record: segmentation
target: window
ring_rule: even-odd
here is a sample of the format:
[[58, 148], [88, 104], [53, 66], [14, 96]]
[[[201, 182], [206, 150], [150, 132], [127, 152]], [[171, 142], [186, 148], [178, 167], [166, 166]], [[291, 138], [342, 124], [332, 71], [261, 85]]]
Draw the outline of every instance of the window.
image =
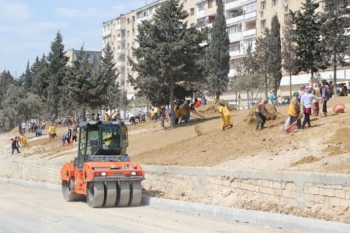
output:
[[266, 27], [266, 20], [261, 20], [261, 29], [265, 29]]
[[213, 0], [208, 0], [208, 8], [212, 8], [213, 6]]
[[230, 52], [235, 51], [239, 51], [240, 49], [240, 42], [235, 42], [231, 44], [230, 43], [229, 50]]
[[245, 13], [249, 13], [255, 11], [256, 11], [256, 2], [252, 2], [254, 3], [247, 4], [245, 8]]
[[130, 22], [130, 19], [128, 17], [127, 19], [127, 24], [131, 23]]
[[145, 10], [143, 13], [144, 18], [145, 17], [147, 16], [147, 12]]
[[128, 30], [127, 32], [127, 35], [125, 36], [129, 37], [130, 34]]
[[205, 9], [205, 2], [202, 2], [198, 4], [198, 11], [204, 11]]
[[227, 31], [228, 31], [228, 34], [233, 34], [239, 32], [241, 32], [241, 24], [237, 24], [239, 25], [236, 25], [229, 27]]
[[194, 14], [194, 8], [191, 8], [190, 11], [190, 15], [193, 16]]
[[248, 40], [244, 40], [245, 48], [251, 47], [252, 49], [253, 45], [254, 39], [246, 39]]
[[261, 2], [261, 10], [264, 10], [266, 7], [266, 1], [262, 1], [264, 2]]
[[273, 6], [277, 6], [278, 4], [278, 0], [272, 0], [272, 4]]

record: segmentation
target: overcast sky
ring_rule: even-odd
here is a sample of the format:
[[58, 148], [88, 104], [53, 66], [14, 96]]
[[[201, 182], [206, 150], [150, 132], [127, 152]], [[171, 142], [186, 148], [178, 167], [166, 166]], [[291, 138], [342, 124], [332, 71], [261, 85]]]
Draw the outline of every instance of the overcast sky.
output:
[[37, 56], [47, 55], [50, 50], [50, 46], [54, 39], [58, 31], [62, 34], [65, 50], [74, 49], [79, 50], [84, 43], [84, 50], [95, 51], [100, 51], [102, 48], [102, 23], [117, 17], [121, 14], [129, 12], [145, 5], [146, 2], [153, 2], [153, 0], [58, 0], [0, 0], [0, 72], [5, 70], [9, 71], [13, 76], [18, 77], [24, 73], [28, 62], [32, 65]]

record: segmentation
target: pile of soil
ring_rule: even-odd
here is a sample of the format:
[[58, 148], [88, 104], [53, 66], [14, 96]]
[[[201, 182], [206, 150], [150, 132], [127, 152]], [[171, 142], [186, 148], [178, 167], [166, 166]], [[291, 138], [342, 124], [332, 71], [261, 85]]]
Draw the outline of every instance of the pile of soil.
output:
[[202, 114], [211, 114], [218, 113], [219, 111], [219, 107], [220, 107], [219, 103], [222, 102], [225, 104], [229, 111], [236, 111], [238, 110], [227, 102], [228, 101], [222, 100], [217, 100], [212, 102], [211, 102], [206, 105], [202, 106], [198, 109], [198, 112]]
[[[277, 110], [273, 105], [267, 104], [266, 103], [265, 107], [269, 114], [268, 114], [264, 112], [263, 113], [268, 121], [270, 120], [274, 120], [278, 119], [279, 114]], [[258, 106], [259, 105], [261, 101], [259, 99], [250, 110], [247, 116], [245, 117], [244, 122], [246, 122], [248, 124], [252, 124], [256, 122], [255, 111]]]

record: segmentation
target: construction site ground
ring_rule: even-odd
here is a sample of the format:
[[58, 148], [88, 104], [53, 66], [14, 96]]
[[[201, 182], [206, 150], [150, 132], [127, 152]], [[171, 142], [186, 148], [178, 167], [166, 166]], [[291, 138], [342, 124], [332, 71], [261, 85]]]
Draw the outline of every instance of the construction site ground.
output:
[[[191, 120], [186, 123], [181, 123], [174, 128], [170, 128], [170, 122], [165, 122], [165, 128], [161, 127], [160, 121], [149, 121], [129, 126], [129, 142], [128, 153], [132, 160], [141, 164], [165, 166], [193, 166], [214, 167], [228, 169], [248, 169], [266, 171], [286, 171], [324, 173], [338, 173], [349, 174], [350, 170], [350, 97], [337, 97], [328, 101], [328, 117], [312, 116], [311, 121], [312, 128], [286, 133], [280, 130], [284, 120], [287, 119], [288, 105], [277, 106], [267, 105], [270, 114], [263, 130], [255, 130], [255, 122], [254, 109], [232, 110], [233, 127], [223, 131], [221, 127], [221, 118], [218, 112], [218, 104], [210, 103], [197, 109], [204, 119], [194, 114], [191, 115]], [[62, 145], [61, 136], [68, 131], [67, 127], [57, 126], [57, 138], [49, 140], [47, 131], [49, 124], [47, 124], [42, 136], [36, 137], [34, 133], [25, 133], [30, 146], [20, 148], [21, 153], [11, 155], [11, 139], [19, 134], [17, 128], [7, 133], [0, 134], [0, 145], [3, 149], [0, 158], [14, 158], [36, 160], [48, 160], [60, 162], [71, 162], [77, 154], [77, 143], [67, 147]], [[345, 105], [345, 113], [334, 114], [333, 107], [340, 103]], [[331, 212], [336, 216], [343, 213]], [[165, 195], [161, 198], [170, 198]]]

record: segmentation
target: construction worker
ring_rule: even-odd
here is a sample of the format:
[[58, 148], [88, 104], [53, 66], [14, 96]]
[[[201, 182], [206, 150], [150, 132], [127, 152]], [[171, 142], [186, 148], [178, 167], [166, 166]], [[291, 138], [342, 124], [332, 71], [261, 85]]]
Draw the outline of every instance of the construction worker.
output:
[[219, 102], [219, 112], [221, 115], [221, 126], [223, 130], [224, 131], [227, 126], [229, 126], [233, 127], [232, 117], [231, 116], [229, 111], [224, 102]]
[[20, 141], [22, 146], [28, 146], [28, 142], [25, 136], [21, 135], [19, 137], [19, 141]]
[[55, 130], [56, 132], [56, 125], [52, 124], [51, 125], [48, 130], [49, 136], [50, 139], [55, 138], [57, 136]]

